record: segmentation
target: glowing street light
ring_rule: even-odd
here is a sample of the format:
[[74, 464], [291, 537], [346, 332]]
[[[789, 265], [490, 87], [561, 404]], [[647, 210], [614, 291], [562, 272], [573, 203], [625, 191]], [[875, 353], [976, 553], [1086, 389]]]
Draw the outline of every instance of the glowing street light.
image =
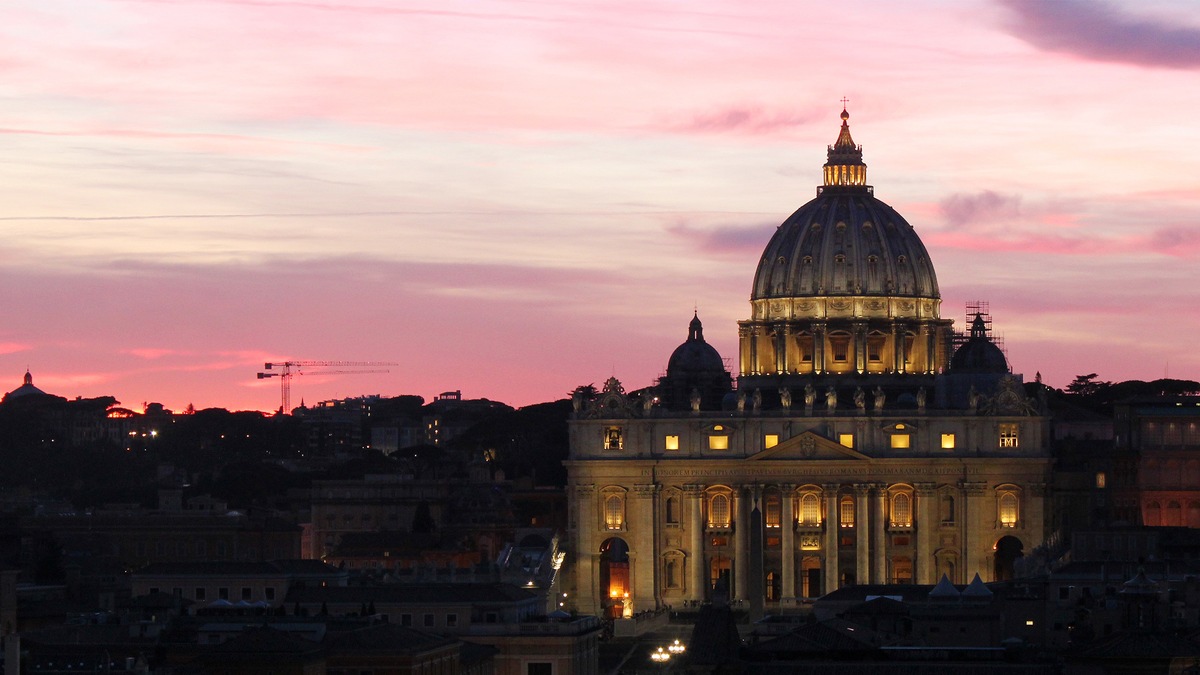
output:
[[686, 651], [686, 646], [681, 643], [679, 639], [675, 639], [672, 644], [667, 647], [667, 649], [671, 655], [678, 656]]
[[650, 657], [653, 662], [661, 664], [666, 662], [671, 658], [671, 654], [664, 650], [663, 646], [659, 646], [656, 651], [651, 653]]

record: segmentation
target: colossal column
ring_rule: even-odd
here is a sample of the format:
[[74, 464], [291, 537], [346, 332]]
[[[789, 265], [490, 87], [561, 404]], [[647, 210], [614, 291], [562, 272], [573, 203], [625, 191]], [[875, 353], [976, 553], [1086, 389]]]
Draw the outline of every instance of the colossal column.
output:
[[916, 517], [914, 523], [914, 581], [918, 584], [932, 584], [937, 581], [933, 578], [934, 565], [933, 554], [936, 547], [935, 537], [939, 525], [936, 512], [935, 482], [914, 483], [916, 503]]
[[[595, 484], [576, 484], [575, 489], [576, 518], [575, 525], [576, 555], [575, 603], [581, 610], [594, 614], [600, 614], [599, 600], [601, 589], [597, 588], [599, 571], [596, 565], [599, 545], [595, 538], [597, 523], [595, 508]], [[607, 595], [607, 588], [602, 591]], [[579, 603], [591, 603], [585, 605]]]
[[885, 536], [885, 524], [887, 495], [886, 486], [882, 484], [875, 484], [873, 495], [873, 506], [870, 525], [871, 539], [871, 548], [873, 555], [871, 582], [877, 584], [883, 584], [888, 583], [887, 574]]
[[838, 589], [840, 576], [838, 556], [840, 543], [839, 536], [840, 521], [839, 512], [838, 493], [840, 486], [835, 483], [822, 485], [825, 501], [825, 511], [824, 564], [824, 593], [829, 593]]
[[734, 574], [734, 588], [730, 590], [730, 598], [736, 600], [746, 600], [748, 563], [747, 540], [749, 525], [748, 514], [749, 510], [746, 506], [743, 487], [739, 485], [734, 487], [733, 504]]
[[962, 534], [962, 562], [959, 583], [967, 583], [977, 571], [983, 579], [989, 577], [981, 563], [982, 548], [981, 543], [982, 535], [977, 532], [991, 531], [991, 527], [985, 527], [983, 520], [982, 498], [987, 484], [983, 482], [960, 481], [959, 483], [964, 499]]
[[658, 521], [654, 508], [656, 495], [659, 486], [654, 484], [638, 484], [633, 486], [633, 513], [630, 518], [631, 549], [630, 556], [630, 563], [633, 579], [633, 588], [634, 612], [657, 609], [658, 601], [656, 570], [658, 563], [655, 543], [657, 535]]
[[870, 578], [870, 553], [869, 506], [868, 502], [871, 484], [854, 484], [856, 516], [854, 525], [855, 531], [856, 557], [856, 574], [855, 579], [857, 584], [868, 583]]
[[685, 493], [688, 500], [688, 515], [689, 543], [690, 549], [688, 553], [689, 570], [688, 583], [688, 596], [690, 600], [701, 601], [705, 600], [706, 578], [706, 561], [703, 548], [705, 524], [702, 519], [702, 503], [704, 492], [704, 486], [697, 484], [684, 485]]
[[795, 600], [795, 550], [794, 541], [795, 519], [793, 510], [794, 492], [795, 486], [791, 484], [784, 484], [780, 486], [781, 492], [781, 522], [782, 580], [781, 595], [783, 603], [789, 604]]

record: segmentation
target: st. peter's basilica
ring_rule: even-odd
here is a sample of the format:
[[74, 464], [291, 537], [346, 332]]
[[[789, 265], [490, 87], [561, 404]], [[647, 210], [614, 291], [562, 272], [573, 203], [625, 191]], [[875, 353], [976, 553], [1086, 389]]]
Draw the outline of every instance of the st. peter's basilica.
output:
[[986, 314], [977, 314], [961, 336], [941, 314], [941, 300], [933, 264], [914, 228], [895, 210], [875, 197], [843, 110], [841, 131], [829, 151], [817, 195], [785, 220], [766, 245], [752, 281], [749, 318], [740, 321], [737, 387], [716, 350], [705, 341], [700, 318], [692, 317], [685, 341], [669, 357], [665, 374], [652, 387], [630, 392], [612, 377], [594, 399], [577, 398], [570, 428], [568, 593], [576, 610], [613, 616], [708, 601], [718, 592], [757, 609], [783, 607], [856, 583], [934, 583], [945, 574], [954, 583], [1008, 578], [1017, 559], [1043, 541], [1045, 490], [1050, 466], [1044, 405], [1029, 396], [991, 336]]

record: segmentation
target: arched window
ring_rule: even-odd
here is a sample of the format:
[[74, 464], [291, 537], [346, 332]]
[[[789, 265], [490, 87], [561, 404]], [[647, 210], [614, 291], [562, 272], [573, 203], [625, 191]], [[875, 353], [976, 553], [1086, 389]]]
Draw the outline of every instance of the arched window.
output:
[[1166, 526], [1177, 527], [1182, 525], [1182, 511], [1180, 503], [1176, 501], [1172, 501], [1167, 504], [1164, 523]]
[[945, 493], [940, 499], [940, 510], [941, 522], [944, 524], [953, 524], [955, 521], [955, 501], [953, 496]]
[[710, 502], [709, 517], [709, 527], [716, 528], [728, 528], [730, 525], [730, 513], [729, 500], [728, 496], [722, 493], [718, 493], [713, 496]]
[[1010, 491], [1000, 493], [998, 500], [998, 509], [1000, 524], [1003, 527], [1016, 527], [1019, 515], [1018, 510], [1018, 500], [1017, 495]]
[[855, 527], [855, 507], [853, 498], [847, 495], [842, 497], [839, 504], [839, 522], [841, 527], [850, 528]]
[[906, 493], [898, 493], [893, 497], [892, 504], [892, 521], [891, 523], [893, 527], [907, 528], [912, 526], [911, 497]]
[[812, 526], [820, 525], [820, 505], [818, 496], [810, 492], [802, 495], [800, 499], [800, 520], [803, 525]]
[[677, 524], [680, 522], [679, 517], [679, 499], [674, 496], [668, 496], [665, 501], [665, 521], [670, 524]]
[[664, 587], [673, 589], [680, 587], [680, 563], [678, 558], [673, 557], [666, 559], [664, 567]]
[[779, 494], [772, 493], [766, 496], [764, 513], [765, 525], [768, 528], [781, 528], [781, 499]]
[[623, 523], [623, 500], [620, 495], [610, 494], [605, 499], [604, 506], [605, 525], [607, 530], [621, 530]]
[[1144, 524], [1148, 526], [1158, 526], [1162, 525], [1160, 504], [1155, 501], [1147, 503], [1145, 510]]

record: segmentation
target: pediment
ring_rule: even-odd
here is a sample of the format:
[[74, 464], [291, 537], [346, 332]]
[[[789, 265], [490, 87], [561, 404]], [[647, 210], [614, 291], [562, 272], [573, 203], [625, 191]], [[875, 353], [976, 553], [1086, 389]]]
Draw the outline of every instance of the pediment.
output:
[[869, 460], [868, 456], [824, 437], [810, 430], [781, 442], [775, 446], [751, 456], [748, 460], [844, 460], [848, 459]]

